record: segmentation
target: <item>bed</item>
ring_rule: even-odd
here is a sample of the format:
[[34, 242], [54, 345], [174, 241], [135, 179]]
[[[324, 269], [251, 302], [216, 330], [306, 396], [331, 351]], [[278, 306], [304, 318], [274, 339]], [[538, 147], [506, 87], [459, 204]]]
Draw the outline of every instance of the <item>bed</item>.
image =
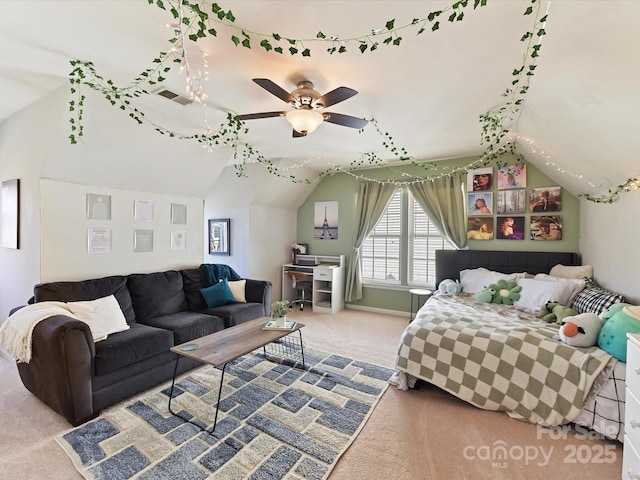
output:
[[[558, 337], [558, 325], [545, 323], [529, 308], [478, 302], [473, 294], [463, 292], [459, 294], [437, 294], [430, 298], [420, 309], [401, 337], [396, 363], [396, 373], [391, 381], [402, 389], [413, 388], [419, 379], [433, 384], [477, 407], [489, 410], [503, 411], [513, 418], [549, 427], [574, 423], [608, 438], [624, 441], [624, 392], [625, 364], [616, 360], [598, 347], [576, 348], [562, 343]], [[506, 274], [548, 274], [555, 265], [579, 266], [577, 254], [560, 252], [446, 251], [437, 251], [436, 256], [437, 283], [447, 278], [458, 280], [460, 275], [477, 269]]]

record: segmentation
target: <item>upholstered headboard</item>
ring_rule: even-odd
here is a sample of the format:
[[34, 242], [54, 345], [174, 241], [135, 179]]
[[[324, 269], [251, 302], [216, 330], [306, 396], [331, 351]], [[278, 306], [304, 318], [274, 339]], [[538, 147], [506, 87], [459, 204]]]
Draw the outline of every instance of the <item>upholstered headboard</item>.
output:
[[436, 288], [442, 280], [449, 278], [454, 280], [459, 279], [460, 270], [482, 267], [503, 273], [527, 272], [533, 274], [549, 272], [551, 268], [557, 264], [570, 265], [580, 265], [578, 255], [574, 253], [564, 252], [525, 252], [503, 251], [459, 250], [436, 250]]

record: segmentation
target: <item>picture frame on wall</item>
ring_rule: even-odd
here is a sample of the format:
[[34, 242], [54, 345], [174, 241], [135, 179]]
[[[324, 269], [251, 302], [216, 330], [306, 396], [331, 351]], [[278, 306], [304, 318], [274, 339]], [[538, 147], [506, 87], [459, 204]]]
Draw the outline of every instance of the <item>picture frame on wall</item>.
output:
[[556, 212], [561, 211], [562, 207], [561, 194], [562, 188], [559, 186], [550, 186], [552, 187], [530, 188], [530, 211], [533, 213], [539, 213], [543, 214], [549, 212]]
[[526, 197], [526, 189], [513, 189], [511, 190], [503, 190], [496, 192], [496, 214], [517, 214], [526, 212], [528, 205]]
[[562, 216], [531, 216], [530, 221], [530, 238], [537, 241], [548, 240], [556, 241], [558, 240], [562, 240], [562, 235], [563, 225]]
[[468, 220], [467, 239], [474, 240], [492, 240], [494, 237], [493, 217], [469, 217]]
[[109, 195], [86, 193], [86, 215], [88, 220], [111, 220], [111, 196]]
[[208, 221], [209, 229], [209, 253], [213, 255], [230, 255], [230, 218], [224, 218], [222, 219], [211, 219]]
[[469, 215], [491, 215], [493, 212], [493, 192], [476, 192], [467, 194], [468, 198], [468, 209]]
[[338, 240], [338, 225], [339, 205], [337, 201], [327, 201], [325, 202], [315, 202], [314, 209], [314, 239], [321, 240]]
[[11, 249], [19, 249], [20, 239], [20, 183], [19, 179], [2, 181], [2, 246]]
[[524, 232], [525, 226], [525, 217], [521, 216], [508, 216], [506, 217], [497, 217], [496, 236], [497, 239], [512, 240], [524, 240], [525, 236]]
[[469, 170], [467, 173], [467, 191], [491, 191], [493, 188], [493, 167], [478, 168], [480, 169]]
[[498, 168], [498, 190], [511, 189], [516, 189], [526, 187], [527, 183], [526, 172], [526, 164], [515, 164], [504, 166]]

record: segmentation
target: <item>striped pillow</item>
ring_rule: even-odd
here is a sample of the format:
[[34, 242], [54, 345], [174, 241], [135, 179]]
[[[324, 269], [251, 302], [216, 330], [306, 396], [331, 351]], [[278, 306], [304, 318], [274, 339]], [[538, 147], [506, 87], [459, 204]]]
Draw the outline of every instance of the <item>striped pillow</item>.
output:
[[594, 281], [590, 281], [585, 289], [581, 291], [574, 297], [570, 307], [579, 313], [593, 313], [600, 315], [604, 312], [611, 306], [616, 303], [622, 303], [627, 301], [624, 296], [605, 289], [599, 286]]

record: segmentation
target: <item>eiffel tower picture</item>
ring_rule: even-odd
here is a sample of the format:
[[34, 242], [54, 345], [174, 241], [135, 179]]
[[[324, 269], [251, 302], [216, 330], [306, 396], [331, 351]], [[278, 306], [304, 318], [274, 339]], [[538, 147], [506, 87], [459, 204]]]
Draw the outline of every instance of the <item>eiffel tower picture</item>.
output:
[[338, 214], [338, 202], [316, 202], [315, 206], [314, 237], [315, 239], [328, 240], [336, 240], [338, 237], [338, 224], [337, 220]]

